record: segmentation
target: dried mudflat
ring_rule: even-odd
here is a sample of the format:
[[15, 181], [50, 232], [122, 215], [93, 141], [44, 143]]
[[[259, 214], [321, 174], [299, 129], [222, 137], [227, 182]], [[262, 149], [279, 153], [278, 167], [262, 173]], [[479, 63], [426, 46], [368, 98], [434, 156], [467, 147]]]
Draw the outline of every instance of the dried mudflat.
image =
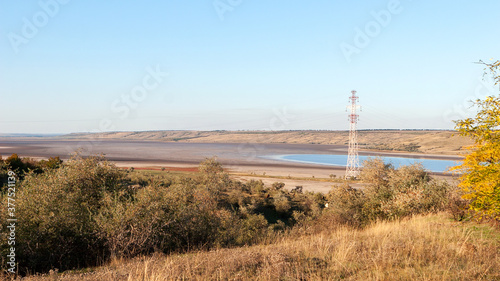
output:
[[[319, 181], [318, 179], [329, 179], [331, 174], [341, 177], [345, 168], [302, 163], [286, 162], [269, 158], [265, 156], [291, 154], [345, 154], [347, 150], [346, 145], [294, 144], [236, 143], [206, 143], [168, 142], [141, 140], [93, 139], [24, 139], [2, 138], [0, 142], [0, 154], [4, 157], [16, 153], [22, 157], [45, 158], [57, 156], [68, 160], [72, 153], [79, 150], [83, 156], [103, 154], [111, 161], [115, 162], [117, 166], [124, 167], [147, 168], [158, 169], [162, 167], [179, 168], [188, 168], [195, 167], [206, 158], [215, 156], [234, 177], [244, 181], [252, 179], [261, 179], [267, 184], [278, 181], [285, 183], [287, 188], [292, 188], [298, 185], [302, 185], [304, 189], [325, 192], [329, 190], [334, 183], [326, 181]], [[403, 153], [372, 151], [362, 151], [360, 155], [379, 156], [395, 156], [442, 159], [460, 159], [455, 155], [446, 155]]]

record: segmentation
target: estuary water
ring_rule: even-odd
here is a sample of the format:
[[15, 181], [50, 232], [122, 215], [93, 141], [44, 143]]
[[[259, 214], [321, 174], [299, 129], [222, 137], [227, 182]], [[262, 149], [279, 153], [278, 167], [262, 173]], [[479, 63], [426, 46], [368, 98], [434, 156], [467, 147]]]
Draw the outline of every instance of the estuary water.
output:
[[[380, 158], [386, 163], [390, 163], [397, 168], [401, 166], [414, 164], [415, 163], [421, 163], [426, 170], [433, 172], [445, 173], [451, 167], [459, 165], [460, 161], [450, 160], [422, 159], [418, 158], [396, 157], [389, 157], [385, 156]], [[335, 166], [341, 166], [345, 167], [347, 162], [347, 155], [338, 155], [316, 154], [292, 154], [288, 155], [281, 155], [275, 156], [272, 158], [281, 160], [305, 163], [317, 164]], [[362, 167], [363, 161], [375, 158], [370, 156], [359, 156], [360, 164]]]

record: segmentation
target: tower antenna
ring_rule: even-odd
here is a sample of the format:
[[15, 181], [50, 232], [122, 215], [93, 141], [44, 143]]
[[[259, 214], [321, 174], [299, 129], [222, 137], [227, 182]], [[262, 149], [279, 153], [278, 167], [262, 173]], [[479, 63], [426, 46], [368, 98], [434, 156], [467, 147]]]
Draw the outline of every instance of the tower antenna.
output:
[[359, 167], [358, 147], [357, 138], [357, 123], [359, 119], [359, 115], [357, 113], [357, 109], [358, 107], [357, 102], [359, 98], [356, 94], [357, 93], [354, 89], [351, 92], [352, 95], [349, 98], [351, 103], [350, 108], [350, 113], [348, 116], [349, 122], [350, 120], [349, 139], [348, 154], [345, 177], [346, 179], [358, 177], [360, 172]]

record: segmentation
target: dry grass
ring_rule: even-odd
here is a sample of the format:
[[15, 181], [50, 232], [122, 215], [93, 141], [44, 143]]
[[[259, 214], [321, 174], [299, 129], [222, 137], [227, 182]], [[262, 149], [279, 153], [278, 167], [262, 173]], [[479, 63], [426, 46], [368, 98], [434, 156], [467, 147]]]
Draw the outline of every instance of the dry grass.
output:
[[27, 278], [22, 280], [215, 280], [413, 280], [500, 280], [500, 232], [488, 226], [469, 223], [461, 224], [448, 220], [446, 214], [419, 216], [399, 222], [378, 222], [363, 230], [358, 230], [332, 225], [330, 230], [312, 234], [305, 228], [303, 234], [287, 235], [273, 242], [254, 246], [165, 256], [161, 254], [129, 260], [116, 260], [105, 266], [91, 270]]
[[[91, 134], [71, 134], [63, 137], [68, 138], [93, 138], [116, 139], [143, 140], [172, 141], [206, 143], [280, 143], [303, 144], [323, 144], [346, 145], [348, 138], [348, 131], [277, 131], [273, 132], [263, 131], [148, 131], [146, 132], [115, 132]], [[456, 135], [451, 131], [409, 131], [388, 130], [384, 131], [359, 131], [358, 141], [361, 148], [381, 150], [408, 151], [408, 147], [415, 147], [416, 151], [425, 153], [440, 154], [458, 154], [463, 147], [473, 144], [470, 139]]]

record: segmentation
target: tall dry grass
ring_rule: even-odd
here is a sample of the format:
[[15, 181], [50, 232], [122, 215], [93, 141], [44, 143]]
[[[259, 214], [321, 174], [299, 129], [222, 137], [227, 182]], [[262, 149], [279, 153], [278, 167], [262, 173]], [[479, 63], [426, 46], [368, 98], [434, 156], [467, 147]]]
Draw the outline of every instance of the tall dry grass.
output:
[[330, 231], [325, 224], [325, 230], [319, 233], [294, 236], [284, 235], [272, 244], [173, 255], [155, 255], [127, 260], [115, 260], [102, 267], [83, 272], [68, 272], [58, 275], [33, 276], [22, 280], [134, 280], [326, 280], [500, 280], [500, 233], [491, 227], [472, 223], [459, 223], [449, 220], [447, 214], [439, 214], [415, 216], [406, 220], [387, 222], [376, 222], [364, 229], [357, 229], [332, 225]]

